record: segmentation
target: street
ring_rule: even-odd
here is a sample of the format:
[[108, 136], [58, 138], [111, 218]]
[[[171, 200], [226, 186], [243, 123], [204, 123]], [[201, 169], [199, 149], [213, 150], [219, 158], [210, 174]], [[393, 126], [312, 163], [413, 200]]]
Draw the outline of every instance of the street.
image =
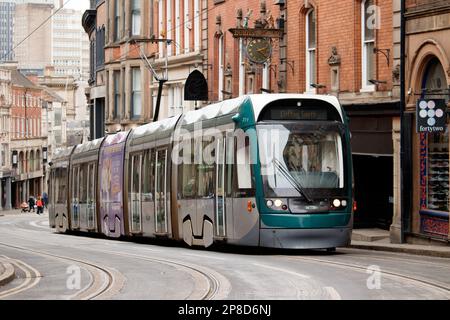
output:
[[393, 253], [375, 252], [353, 249], [339, 249], [333, 254], [322, 251], [272, 251], [229, 247], [212, 250], [189, 249], [173, 243], [167, 245], [114, 240], [58, 234], [48, 228], [48, 215], [23, 214], [0, 216], [0, 263], [13, 265], [16, 274], [12, 281], [0, 287], [0, 299], [13, 300], [31, 300], [106, 299], [123, 300], [127, 299], [212, 300], [258, 300], [327, 300], [430, 299], [450, 299], [450, 259], [425, 257]]

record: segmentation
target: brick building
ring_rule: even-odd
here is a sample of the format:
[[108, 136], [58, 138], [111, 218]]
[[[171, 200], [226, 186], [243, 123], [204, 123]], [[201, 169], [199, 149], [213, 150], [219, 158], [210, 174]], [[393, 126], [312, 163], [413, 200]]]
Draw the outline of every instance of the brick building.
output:
[[12, 155], [13, 181], [12, 186], [12, 206], [18, 209], [23, 201], [27, 201], [30, 196], [37, 196], [41, 195], [44, 189], [44, 173], [43, 164], [47, 137], [43, 134], [42, 127], [42, 89], [20, 73], [16, 68], [11, 70], [12, 95], [11, 118], [11, 143], [10, 148]]

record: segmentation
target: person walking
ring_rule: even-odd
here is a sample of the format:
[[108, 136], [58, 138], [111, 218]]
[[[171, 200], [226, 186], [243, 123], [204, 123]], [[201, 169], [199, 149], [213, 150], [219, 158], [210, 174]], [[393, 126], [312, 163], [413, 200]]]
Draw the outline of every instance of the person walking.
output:
[[31, 212], [31, 209], [34, 213], [35, 211], [35, 207], [34, 209], [35, 204], [35, 200], [31, 195], [28, 201], [28, 203], [29, 209], [28, 207], [28, 212]]
[[45, 209], [49, 208], [48, 207], [48, 199], [49, 201], [48, 196], [48, 195], [45, 191], [43, 194], [43, 200]]
[[44, 213], [44, 203], [41, 197], [39, 197], [37, 201], [37, 214], [39, 215]]

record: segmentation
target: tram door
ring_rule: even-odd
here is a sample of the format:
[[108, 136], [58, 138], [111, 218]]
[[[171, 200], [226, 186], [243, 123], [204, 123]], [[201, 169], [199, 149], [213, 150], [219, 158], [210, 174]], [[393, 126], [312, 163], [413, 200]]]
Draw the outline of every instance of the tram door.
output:
[[156, 168], [155, 185], [156, 217], [155, 221], [156, 225], [156, 233], [161, 234], [166, 234], [168, 231], [167, 216], [168, 212], [167, 178], [167, 157], [168, 153], [167, 149], [163, 149], [156, 152]]
[[95, 175], [95, 165], [93, 164], [89, 164], [88, 169], [88, 182], [87, 186], [88, 190], [87, 209], [87, 226], [88, 230], [92, 230], [95, 229], [95, 206], [96, 202], [95, 197]]
[[217, 141], [216, 164], [216, 196], [215, 203], [216, 201], [215, 210], [215, 235], [218, 237], [226, 237], [226, 201], [225, 184], [226, 144], [226, 139], [221, 138]]
[[79, 229], [80, 227], [80, 176], [82, 176], [82, 171], [81, 173], [80, 167], [74, 167], [72, 173], [72, 190], [71, 223], [71, 228], [74, 229]]
[[142, 231], [142, 213], [141, 190], [141, 185], [142, 155], [140, 154], [133, 156], [131, 166], [132, 170], [130, 178], [131, 178], [131, 190], [130, 194], [131, 208], [131, 225], [133, 233], [138, 233]]

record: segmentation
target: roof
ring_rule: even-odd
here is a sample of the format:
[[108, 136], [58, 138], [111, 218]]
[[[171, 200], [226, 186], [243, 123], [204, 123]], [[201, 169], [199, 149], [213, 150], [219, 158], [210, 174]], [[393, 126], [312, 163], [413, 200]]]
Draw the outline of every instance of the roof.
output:
[[51, 97], [53, 102], [58, 102], [62, 103], [67, 102], [64, 99], [54, 92], [46, 88], [43, 88], [45, 93], [49, 96]]
[[38, 90], [41, 89], [40, 87], [36, 85], [26, 77], [22, 74], [16, 69], [12, 69], [11, 72], [11, 81], [12, 85], [20, 86], [26, 88], [30, 89], [34, 89]]

